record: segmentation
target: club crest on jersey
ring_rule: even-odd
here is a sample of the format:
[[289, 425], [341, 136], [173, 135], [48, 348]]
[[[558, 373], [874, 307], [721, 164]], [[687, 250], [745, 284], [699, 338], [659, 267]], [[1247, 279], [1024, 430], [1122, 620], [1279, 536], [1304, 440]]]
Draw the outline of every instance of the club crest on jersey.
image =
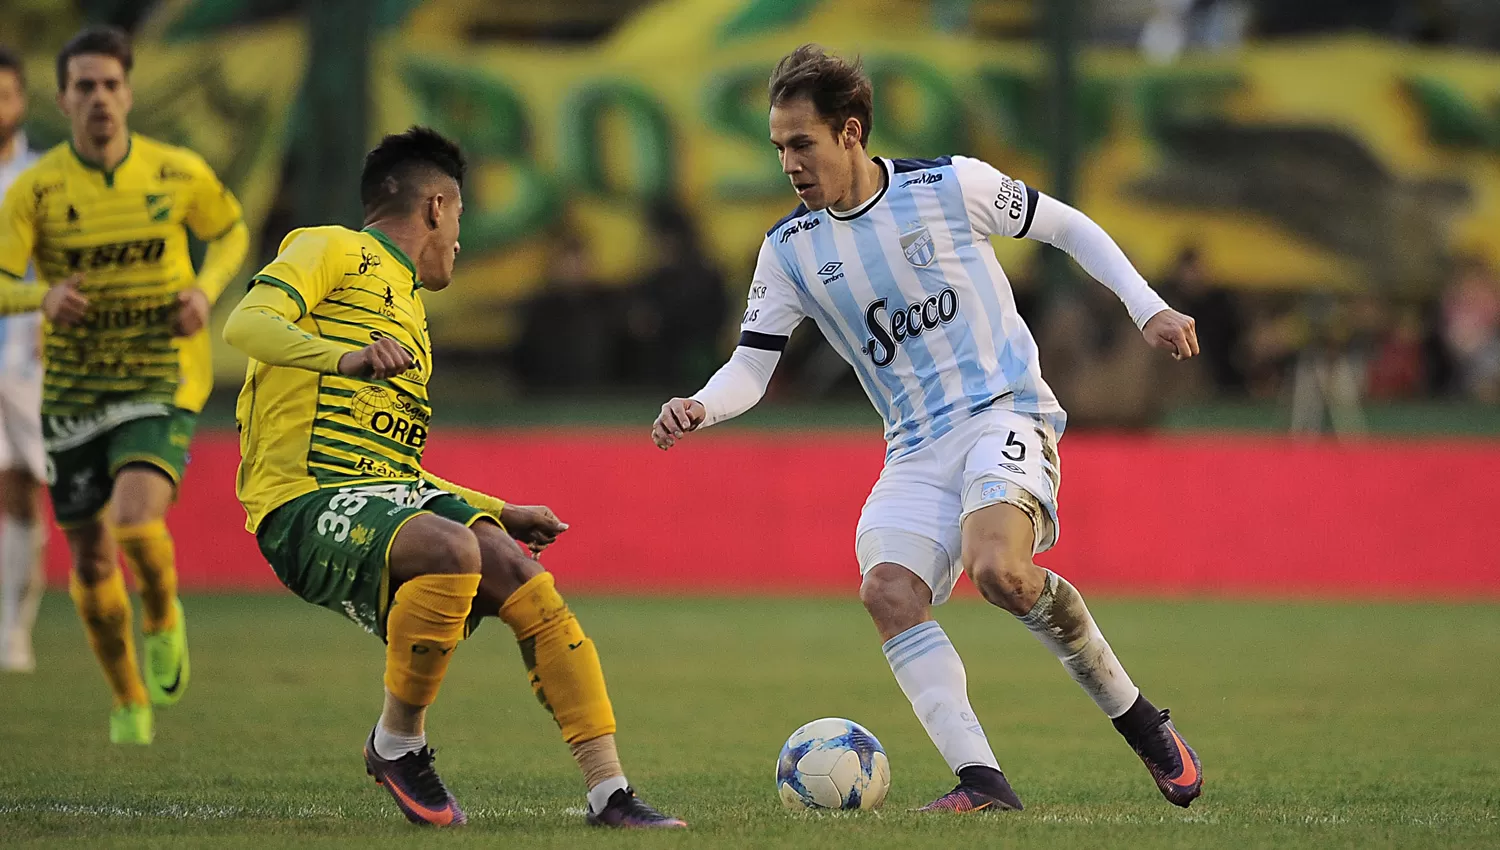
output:
[[933, 238], [928, 228], [919, 222], [908, 223], [900, 236], [901, 246], [908, 261], [913, 265], [919, 267], [927, 267], [934, 261], [936, 252]]

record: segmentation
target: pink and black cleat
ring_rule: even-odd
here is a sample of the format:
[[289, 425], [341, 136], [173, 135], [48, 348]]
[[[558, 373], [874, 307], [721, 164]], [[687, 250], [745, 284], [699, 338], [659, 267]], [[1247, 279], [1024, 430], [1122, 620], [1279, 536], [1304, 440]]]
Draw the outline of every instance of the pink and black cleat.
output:
[[428, 746], [390, 761], [381, 757], [374, 750], [374, 730], [363, 749], [368, 774], [390, 792], [400, 810], [414, 824], [442, 827], [457, 826], [466, 824], [467, 818], [455, 798], [446, 788], [433, 767], [435, 752]]
[[963, 814], [987, 810], [1003, 811], [1012, 810], [1020, 811], [1025, 807], [1000, 770], [984, 766], [970, 766], [959, 770], [960, 783], [951, 791], [934, 801], [920, 808], [919, 812], [943, 812]]
[[1158, 710], [1141, 695], [1126, 713], [1112, 722], [1147, 767], [1162, 795], [1174, 805], [1186, 807], [1202, 793], [1202, 768], [1198, 756], [1177, 732], [1166, 709]]
[[688, 825], [680, 819], [662, 814], [636, 796], [633, 789], [628, 787], [616, 791], [610, 796], [604, 808], [596, 813], [590, 810], [587, 815], [587, 823], [592, 826], [620, 828], [684, 828]]

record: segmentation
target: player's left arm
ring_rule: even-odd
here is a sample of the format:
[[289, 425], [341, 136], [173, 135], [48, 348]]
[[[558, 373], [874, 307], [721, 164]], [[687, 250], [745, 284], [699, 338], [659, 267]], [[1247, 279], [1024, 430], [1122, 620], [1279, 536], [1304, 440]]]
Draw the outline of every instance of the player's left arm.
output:
[[555, 542], [560, 534], [568, 529], [568, 525], [560, 521], [551, 509], [544, 506], [526, 506], [514, 505], [498, 498], [445, 480], [424, 470], [422, 474], [424, 480], [440, 489], [461, 497], [472, 506], [495, 516], [507, 533], [528, 546], [533, 553], [538, 553]]
[[250, 237], [239, 202], [208, 165], [200, 160], [194, 163], [191, 200], [185, 222], [195, 235], [209, 244], [195, 286], [179, 295], [180, 307], [176, 331], [183, 336], [194, 334], [205, 326], [212, 305], [241, 270], [249, 249]]
[[1143, 278], [1112, 238], [1095, 222], [1080, 211], [1007, 176], [980, 160], [956, 156], [953, 161], [961, 183], [971, 223], [984, 235], [999, 235], [1043, 241], [1068, 253], [1092, 277], [1113, 291], [1123, 302], [1131, 318], [1151, 346], [1171, 352], [1178, 360], [1199, 354], [1194, 319], [1170, 308]]

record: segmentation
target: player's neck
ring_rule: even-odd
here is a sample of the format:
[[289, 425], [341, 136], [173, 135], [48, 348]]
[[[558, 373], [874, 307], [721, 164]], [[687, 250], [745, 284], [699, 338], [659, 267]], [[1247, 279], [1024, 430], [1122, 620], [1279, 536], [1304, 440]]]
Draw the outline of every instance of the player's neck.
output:
[[866, 203], [879, 192], [886, 177], [884, 168], [880, 163], [869, 157], [863, 157], [855, 167], [850, 190], [844, 198], [832, 205], [833, 212], [846, 212], [857, 208]]
[[364, 229], [372, 229], [379, 230], [391, 244], [402, 251], [410, 261], [414, 263], [419, 254], [426, 231], [404, 218], [391, 218], [387, 217], [368, 221], [364, 225]]
[[124, 160], [130, 151], [130, 134], [125, 130], [101, 144], [91, 139], [74, 137], [72, 146], [79, 157], [106, 172], [113, 172]]
[[14, 161], [21, 153], [21, 132], [15, 132], [2, 144], [0, 144], [0, 163], [9, 163]]

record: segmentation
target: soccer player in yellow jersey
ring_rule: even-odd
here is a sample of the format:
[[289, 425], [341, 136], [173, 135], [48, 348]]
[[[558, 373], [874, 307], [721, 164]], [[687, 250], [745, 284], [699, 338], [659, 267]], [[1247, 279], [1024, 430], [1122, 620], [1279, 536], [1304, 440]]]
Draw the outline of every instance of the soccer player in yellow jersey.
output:
[[[164, 520], [184, 471], [195, 420], [211, 389], [211, 344], [205, 330], [211, 304], [242, 266], [249, 240], [238, 203], [199, 156], [130, 132], [132, 47], [124, 32], [93, 28], [73, 37], [57, 57], [58, 104], [71, 121], [72, 139], [48, 152], [16, 181], [0, 206], [0, 314], [42, 309], [44, 319], [42, 424], [52, 501], [72, 554], [71, 594], [114, 696], [109, 735], [115, 743], [150, 744], [154, 731], [151, 707], [179, 701], [190, 678], [183, 611], [177, 597], [174, 547]], [[139, 579], [144, 613], [146, 676], [144, 684], [133, 651], [130, 603], [116, 563], [118, 549]], [[188, 248], [188, 230], [210, 244], [196, 277]], [[30, 261], [46, 286], [20, 284]]]
[[224, 339], [252, 357], [237, 407], [242, 457], [236, 489], [262, 552], [282, 582], [303, 599], [344, 615], [386, 641], [385, 706], [363, 749], [367, 768], [414, 823], [447, 826], [465, 823], [464, 812], [437, 776], [425, 736], [425, 711], [434, 701], [455, 647], [483, 616], [497, 616], [513, 629], [536, 695], [555, 718], [588, 785], [588, 823], [616, 827], [681, 827], [684, 822], [661, 814], [636, 797], [623, 775], [614, 740], [616, 725], [597, 652], [538, 561], [526, 555], [517, 540], [538, 553], [567, 529], [547, 508], [516, 506], [436, 478], [420, 465], [432, 415], [426, 387], [434, 365], [421, 290], [440, 291], [450, 284], [458, 243], [465, 162], [457, 146], [431, 130], [415, 128], [384, 139], [365, 159], [360, 187], [366, 225], [359, 233], [332, 225], [292, 231], [225, 324]]

